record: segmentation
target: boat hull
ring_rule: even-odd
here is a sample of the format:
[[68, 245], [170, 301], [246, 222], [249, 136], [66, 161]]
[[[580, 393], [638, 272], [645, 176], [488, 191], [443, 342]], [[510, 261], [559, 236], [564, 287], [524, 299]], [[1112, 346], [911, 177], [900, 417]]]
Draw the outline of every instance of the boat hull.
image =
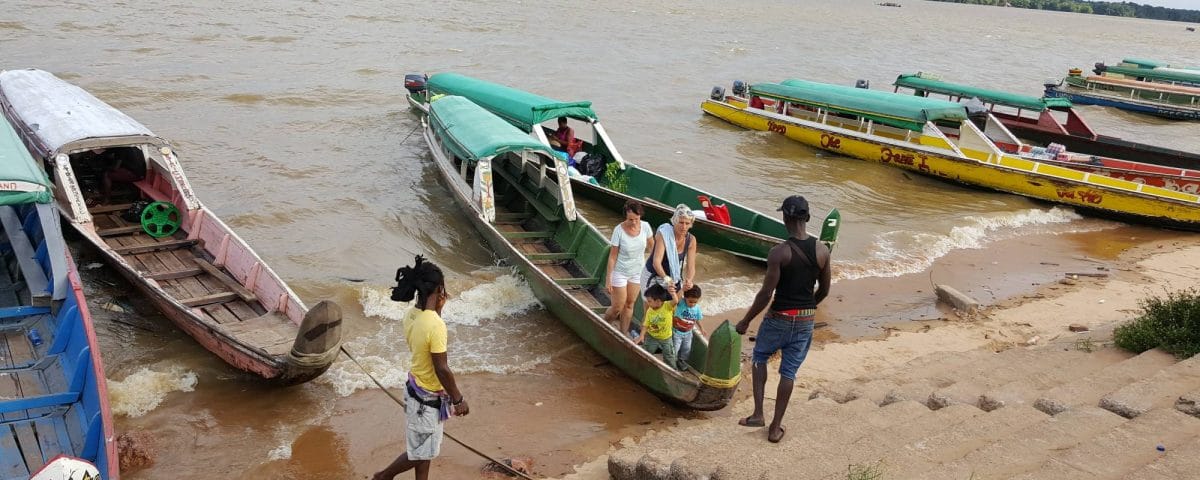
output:
[[[732, 384], [715, 387], [690, 378], [670, 367], [633, 343], [614, 327], [563, 289], [514, 247], [495, 226], [487, 222], [473, 201], [471, 191], [436, 144], [430, 128], [426, 127], [423, 133], [433, 156], [439, 179], [450, 192], [453, 200], [469, 217], [472, 224], [499, 258], [516, 268], [527, 282], [535, 297], [556, 317], [592, 348], [606, 358], [609, 362], [665, 401], [696, 410], [717, 410], [726, 406], [737, 388], [736, 378]], [[706, 353], [702, 343], [693, 344], [693, 359]]]
[[[760, 114], [723, 102], [707, 100], [701, 106], [705, 112], [739, 126], [756, 130], [773, 131], [805, 144], [847, 156], [906, 169], [920, 174], [968, 185], [982, 187], [1072, 206], [1082, 207], [1091, 212], [1105, 212], [1119, 215], [1124, 219], [1136, 219], [1141, 223], [1190, 230], [1200, 230], [1200, 206], [1193, 201], [1171, 201], [1154, 196], [1101, 188], [1097, 185], [1044, 175], [1033, 175], [1028, 171], [1009, 168], [957, 156], [948, 150], [936, 149], [800, 120]], [[1033, 169], [1056, 168], [1025, 160], [1006, 157], [1004, 161]], [[1059, 171], [1060, 175], [1070, 177], [1069, 173]], [[1083, 172], [1074, 172], [1083, 179]], [[1192, 198], [1180, 193], [1180, 198]]]
[[1043, 144], [1057, 143], [1065, 146], [1068, 150], [1073, 152], [1107, 156], [1144, 163], [1190, 169], [1200, 169], [1200, 154], [1164, 148], [1125, 140], [1120, 138], [1103, 135], [1098, 135], [1095, 139], [1051, 131], [1030, 123], [995, 115], [1014, 135], [1032, 142]]
[[1085, 93], [1078, 90], [1060, 87], [1048, 87], [1045, 91], [1046, 96], [1066, 98], [1077, 104], [1104, 106], [1176, 120], [1200, 120], [1200, 108], [1192, 108], [1120, 99], [1113, 96]]

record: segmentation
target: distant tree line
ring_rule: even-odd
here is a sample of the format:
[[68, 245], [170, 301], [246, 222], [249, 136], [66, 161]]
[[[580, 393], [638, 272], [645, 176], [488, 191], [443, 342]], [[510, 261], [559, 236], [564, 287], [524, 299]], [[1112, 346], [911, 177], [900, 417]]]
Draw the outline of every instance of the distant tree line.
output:
[[1131, 17], [1184, 22], [1200, 23], [1200, 10], [1177, 9], [1127, 2], [1089, 1], [1085, 0], [931, 0], [944, 2], [1000, 6], [1092, 14], [1125, 17]]

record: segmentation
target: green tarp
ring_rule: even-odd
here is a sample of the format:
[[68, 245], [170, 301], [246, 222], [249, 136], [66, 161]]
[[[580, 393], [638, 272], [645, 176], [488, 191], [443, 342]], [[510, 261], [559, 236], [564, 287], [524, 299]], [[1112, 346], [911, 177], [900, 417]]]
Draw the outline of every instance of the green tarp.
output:
[[1108, 66], [1104, 68], [1105, 73], [1114, 73], [1130, 77], [1143, 78], [1149, 80], [1155, 80], [1167, 82], [1173, 82], [1200, 86], [1200, 72], [1193, 73], [1189, 71], [1184, 71], [1176, 69], [1166, 70], [1160, 68], [1154, 69], [1114, 66]]
[[31, 203], [50, 203], [52, 198], [50, 181], [29, 153], [16, 132], [4, 118], [0, 116], [0, 205], [13, 205]]
[[816, 108], [863, 117], [883, 124], [920, 132], [928, 121], [949, 121], [957, 124], [968, 119], [965, 107], [959, 103], [901, 94], [800, 80], [790, 79], [780, 83], [764, 83], [752, 85], [750, 90], [753, 94]]
[[900, 74], [893, 85], [900, 87], [909, 88], [919, 92], [927, 92], [960, 97], [966, 99], [977, 98], [982, 102], [1041, 112], [1049, 108], [1056, 108], [1060, 109], [1073, 107], [1069, 99], [1055, 97], [1043, 98], [1002, 92], [964, 85], [940, 81], [922, 77], [917, 74]]
[[1132, 57], [1127, 57], [1122, 60], [1122, 63], [1129, 64], [1139, 68], [1144, 68], [1151, 69], [1159, 67], [1169, 67], [1167, 63], [1155, 60]]
[[525, 133], [467, 99], [459, 96], [445, 96], [430, 103], [430, 119], [432, 127], [445, 146], [458, 157], [474, 162], [503, 153], [527, 150], [541, 151], [556, 159], [553, 151]]
[[562, 102], [505, 86], [453, 73], [439, 73], [430, 77], [426, 87], [434, 94], [442, 94], [462, 96], [527, 131], [532, 131], [532, 126], [561, 117], [569, 117], [581, 119], [596, 119], [597, 117], [590, 107], [592, 103], [587, 101], [571, 102]]

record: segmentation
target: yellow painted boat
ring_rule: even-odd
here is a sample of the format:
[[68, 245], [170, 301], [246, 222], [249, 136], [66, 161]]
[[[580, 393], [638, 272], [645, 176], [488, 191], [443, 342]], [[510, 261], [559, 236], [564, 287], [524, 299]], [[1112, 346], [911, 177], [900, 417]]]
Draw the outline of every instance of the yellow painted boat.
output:
[[[805, 144], [855, 158], [890, 165], [937, 178], [1076, 207], [1088, 213], [1160, 227], [1200, 230], [1200, 195], [1174, 191], [1029, 160], [1005, 153], [969, 119], [962, 104], [934, 99], [799, 80], [787, 80], [780, 83], [755, 84], [747, 88], [740, 82], [734, 85], [733, 95], [726, 95], [723, 88], [717, 86], [700, 107], [709, 114], [745, 128], [774, 132]], [[994, 139], [998, 132], [1016, 141], [997, 119], [988, 114], [985, 127]]]

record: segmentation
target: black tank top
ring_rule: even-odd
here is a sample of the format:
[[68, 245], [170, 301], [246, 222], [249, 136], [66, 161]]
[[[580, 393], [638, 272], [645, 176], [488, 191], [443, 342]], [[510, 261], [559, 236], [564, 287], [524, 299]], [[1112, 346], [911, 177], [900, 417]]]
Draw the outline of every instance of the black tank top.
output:
[[[677, 253], [679, 256], [679, 263], [681, 267], [681, 277], [683, 274], [683, 267], [685, 263], [693, 237], [690, 233], [686, 234], [682, 253]], [[653, 276], [658, 276], [653, 266], [653, 254], [647, 258], [645, 265], [646, 270], [650, 272]], [[671, 274], [667, 253], [665, 250], [662, 262], [662, 269], [667, 275]], [[683, 278], [673, 278], [672, 280], [677, 284], [681, 284]], [[657, 242], [657, 234], [651, 237], [653, 241]], [[665, 248], [673, 248], [675, 245], [666, 245]]]
[[[815, 284], [820, 273], [820, 267], [814, 262], [818, 262], [816, 252], [816, 238], [811, 236], [803, 240], [790, 238], [785, 242], [791, 250], [791, 259], [789, 263], [780, 267], [780, 278], [774, 293], [774, 299], [770, 308], [774, 311], [782, 311], [796, 309], [809, 309], [816, 308], [814, 293]], [[808, 260], [803, 259], [801, 252], [807, 255]]]

